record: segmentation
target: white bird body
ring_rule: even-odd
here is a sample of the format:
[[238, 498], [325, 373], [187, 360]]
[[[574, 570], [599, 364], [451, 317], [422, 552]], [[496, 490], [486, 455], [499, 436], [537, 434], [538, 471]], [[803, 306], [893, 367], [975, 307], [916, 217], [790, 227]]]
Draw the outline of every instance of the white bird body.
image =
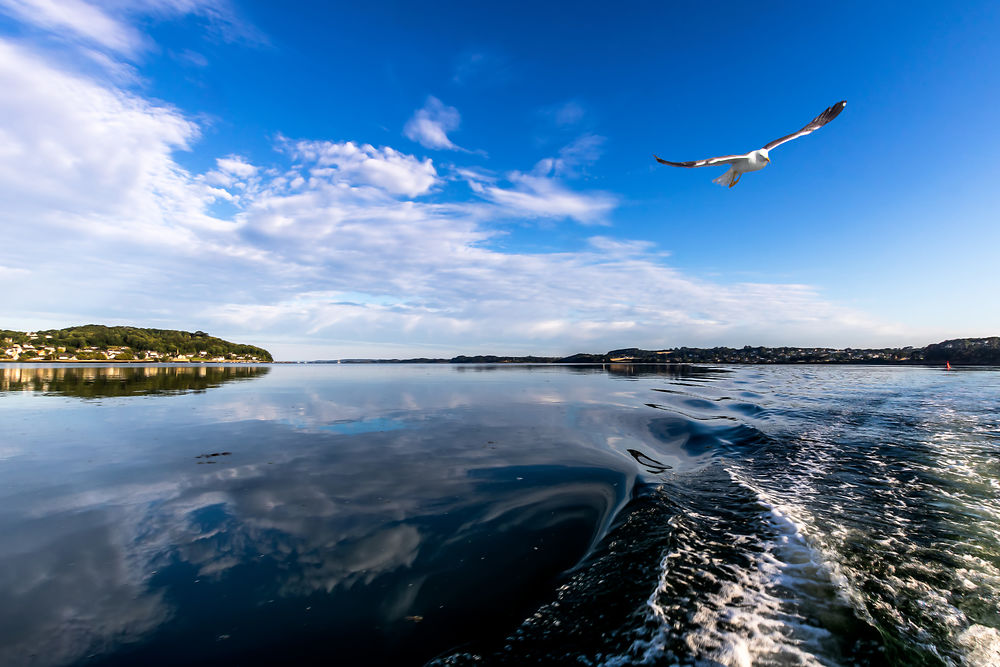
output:
[[686, 162], [673, 162], [662, 159], [654, 154], [654, 158], [660, 163], [672, 166], [689, 168], [719, 165], [729, 165], [729, 169], [723, 174], [712, 181], [731, 188], [739, 181], [742, 174], [763, 169], [770, 162], [769, 155], [770, 150], [782, 144], [810, 133], [820, 128], [835, 118], [846, 107], [846, 101], [842, 101], [829, 107], [804, 127], [798, 131], [770, 142], [762, 148], [743, 155], [730, 155]]
[[732, 187], [740, 178], [745, 173], [761, 170], [770, 163], [767, 149], [758, 149], [740, 157], [740, 159], [730, 163], [729, 169], [720, 176], [712, 181], [716, 183], [728, 187]]

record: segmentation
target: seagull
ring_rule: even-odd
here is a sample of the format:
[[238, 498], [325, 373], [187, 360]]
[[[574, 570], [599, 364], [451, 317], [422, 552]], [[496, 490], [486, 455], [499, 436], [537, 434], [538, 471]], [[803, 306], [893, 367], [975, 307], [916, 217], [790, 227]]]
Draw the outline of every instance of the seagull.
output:
[[655, 159], [660, 163], [672, 166], [690, 168], [719, 165], [729, 165], [729, 170], [712, 181], [722, 186], [733, 187], [744, 173], [761, 170], [770, 162], [769, 151], [787, 142], [809, 134], [822, 127], [837, 117], [846, 106], [846, 101], [840, 101], [826, 109], [800, 130], [770, 142], [762, 148], [743, 155], [731, 155], [716, 157], [701, 160], [682, 162], [673, 162], [662, 159], [654, 154]]

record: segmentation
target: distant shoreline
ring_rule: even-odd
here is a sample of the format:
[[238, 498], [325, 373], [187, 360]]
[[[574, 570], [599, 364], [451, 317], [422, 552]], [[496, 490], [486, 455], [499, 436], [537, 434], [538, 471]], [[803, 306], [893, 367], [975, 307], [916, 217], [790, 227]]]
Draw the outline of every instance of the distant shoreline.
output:
[[660, 365], [699, 364], [767, 365], [782, 364], [855, 365], [896, 365], [933, 366], [949, 364], [991, 366], [1000, 365], [1000, 337], [952, 339], [918, 348], [914, 347], [865, 349], [843, 348], [795, 347], [691, 348], [685, 347], [655, 350], [628, 348], [613, 350], [603, 354], [580, 353], [564, 357], [475, 355], [469, 356], [462, 355], [448, 359], [432, 358], [397, 359], [341, 359], [294, 362], [320, 364], [405, 364], [409, 363], [492, 364], [518, 363], [529, 364], [656, 364]]
[[[921, 347], [884, 348], [752, 347], [677, 348], [650, 350], [635, 348], [621, 348], [601, 354], [581, 353], [563, 357], [500, 355], [461, 355], [449, 358], [353, 358], [287, 361], [274, 361], [269, 352], [261, 348], [236, 344], [209, 336], [205, 333], [88, 325], [69, 329], [25, 333], [3, 330], [6, 356], [0, 355], [0, 363], [55, 364], [238, 364], [521, 364], [647, 364], [664, 365], [697, 364], [765, 365], [786, 364], [847, 365], [938, 366], [950, 364], [966, 366], [1000, 366], [1000, 337], [951, 339]], [[149, 340], [160, 341], [171, 340], [170, 353], [148, 349]], [[85, 334], [98, 341], [114, 340], [114, 344], [93, 344], [71, 347], [70, 342], [79, 342]]]

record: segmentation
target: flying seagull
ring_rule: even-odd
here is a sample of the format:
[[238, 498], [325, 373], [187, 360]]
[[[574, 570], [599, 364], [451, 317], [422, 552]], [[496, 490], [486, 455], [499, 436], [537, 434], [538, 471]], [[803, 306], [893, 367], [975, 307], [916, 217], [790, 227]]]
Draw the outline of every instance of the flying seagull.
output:
[[671, 162], [654, 155], [659, 163], [677, 167], [693, 168], [698, 167], [721, 165], [729, 165], [729, 170], [712, 181], [720, 185], [732, 187], [739, 181], [742, 174], [763, 169], [769, 162], [769, 151], [787, 142], [809, 134], [822, 127], [837, 117], [846, 106], [846, 101], [840, 101], [825, 110], [800, 130], [770, 142], [762, 148], [743, 155], [731, 155], [716, 157], [701, 160], [682, 162]]

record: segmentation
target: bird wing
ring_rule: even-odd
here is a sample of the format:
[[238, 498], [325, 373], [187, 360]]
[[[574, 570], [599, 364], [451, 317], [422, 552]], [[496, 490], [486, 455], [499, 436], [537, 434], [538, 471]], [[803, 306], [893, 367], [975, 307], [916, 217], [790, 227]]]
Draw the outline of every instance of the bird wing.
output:
[[846, 106], [846, 101], [840, 101], [825, 110], [804, 127], [798, 131], [767, 143], [763, 148], [768, 151], [773, 149], [782, 144], [808, 134], [822, 127], [837, 117]]
[[659, 163], [677, 167], [691, 168], [709, 166], [724, 164], [729, 164], [748, 157], [745, 155], [733, 155], [714, 157], [701, 160], [681, 162], [673, 162], [662, 159], [654, 154], [654, 157]]

